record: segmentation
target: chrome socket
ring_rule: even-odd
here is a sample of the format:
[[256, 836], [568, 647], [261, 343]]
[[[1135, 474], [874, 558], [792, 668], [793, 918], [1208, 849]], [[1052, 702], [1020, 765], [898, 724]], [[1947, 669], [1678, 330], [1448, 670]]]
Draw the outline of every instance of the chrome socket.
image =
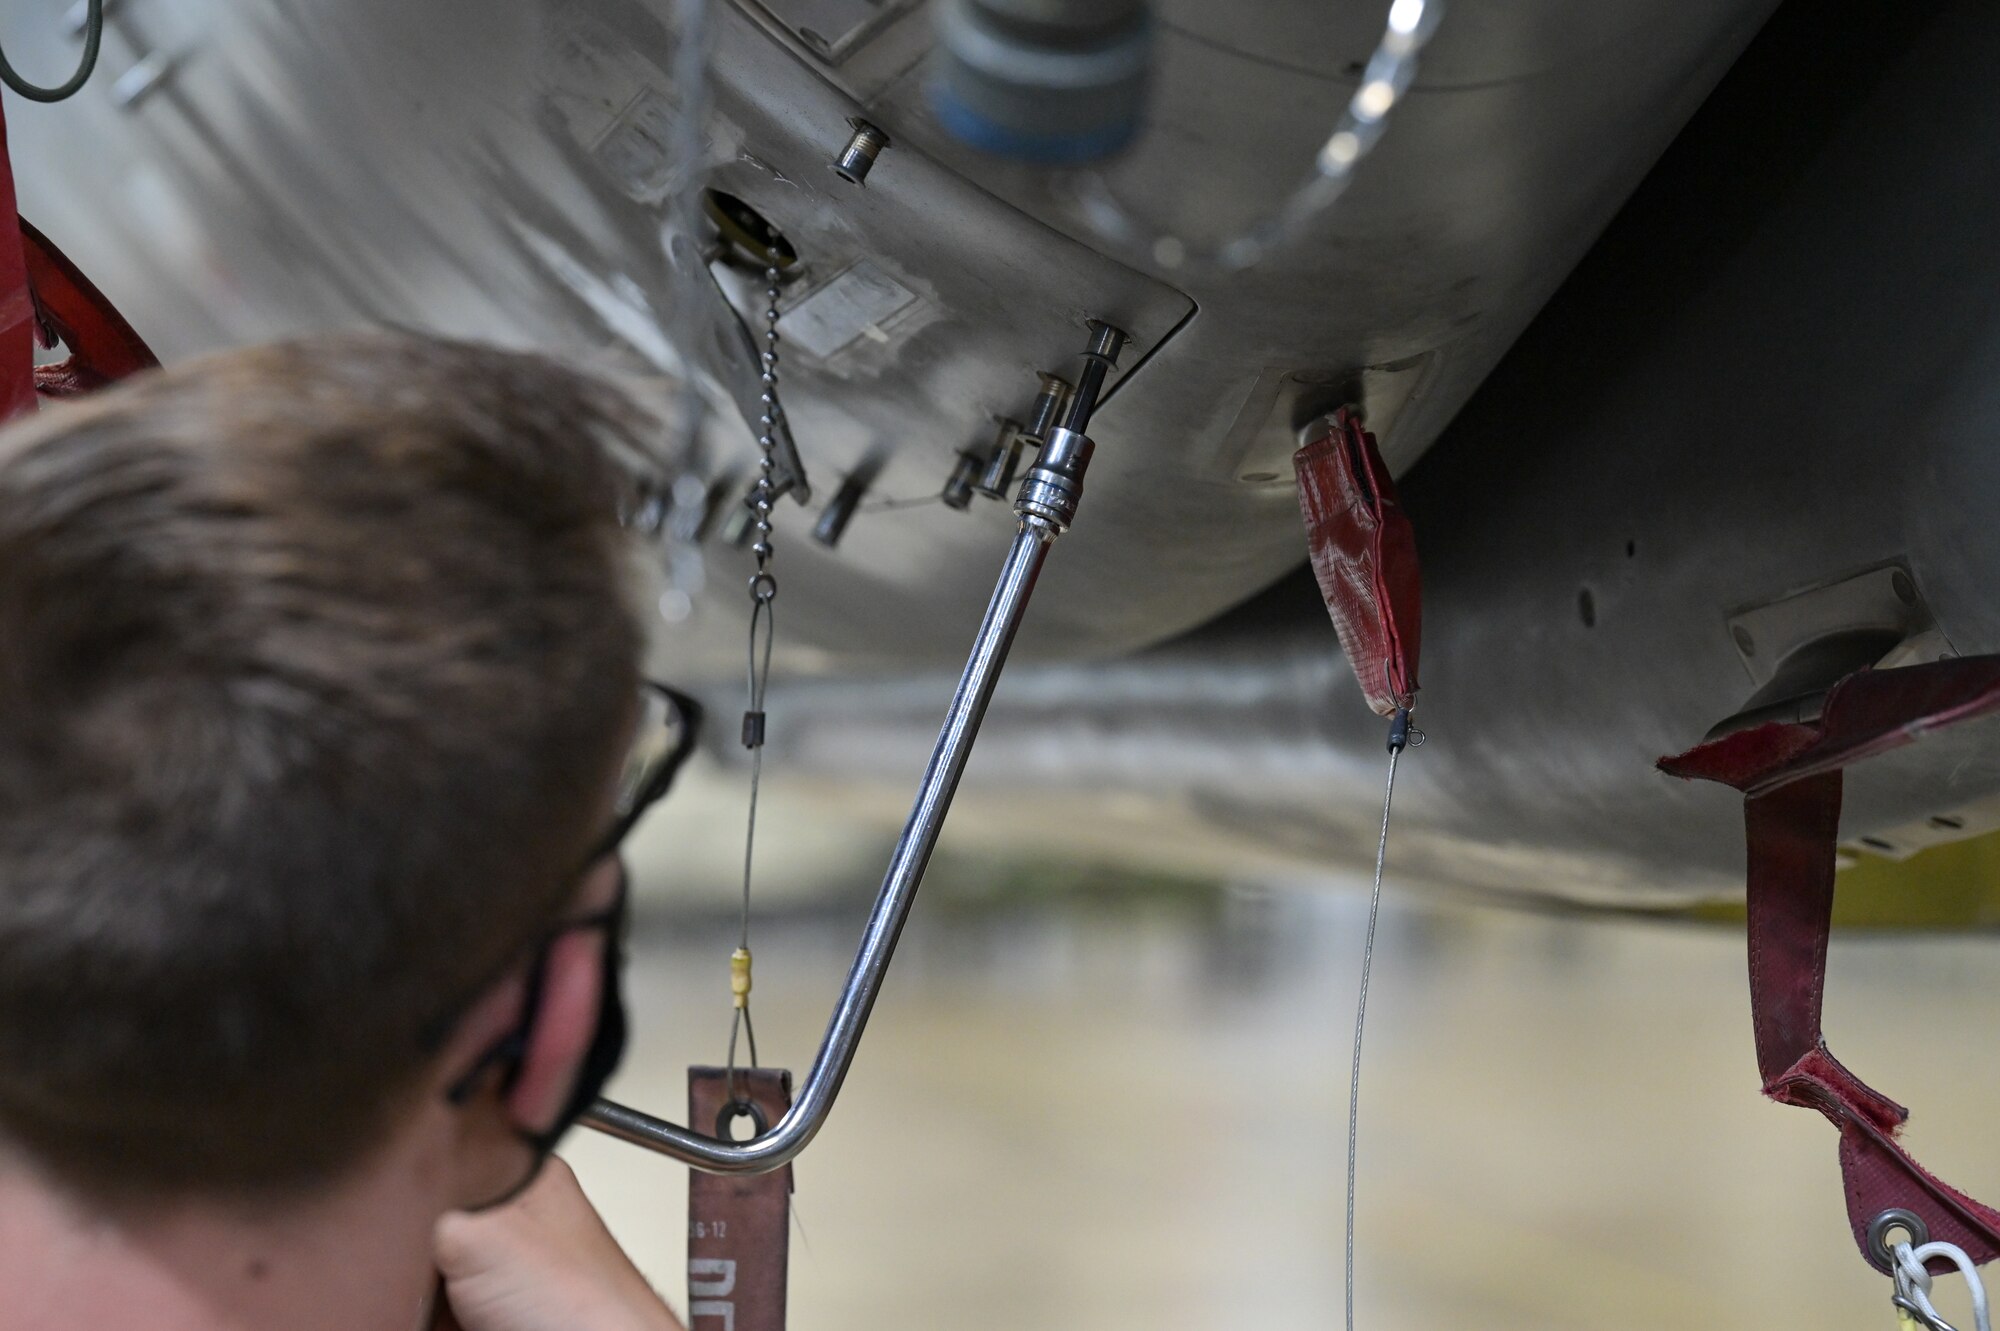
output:
[[1084, 476], [1095, 446], [1087, 436], [1059, 425], [1050, 429], [1037, 461], [1027, 472], [1015, 503], [1016, 512], [1024, 520], [1037, 519], [1054, 527], [1058, 532], [1065, 531], [1074, 519], [1081, 493]]

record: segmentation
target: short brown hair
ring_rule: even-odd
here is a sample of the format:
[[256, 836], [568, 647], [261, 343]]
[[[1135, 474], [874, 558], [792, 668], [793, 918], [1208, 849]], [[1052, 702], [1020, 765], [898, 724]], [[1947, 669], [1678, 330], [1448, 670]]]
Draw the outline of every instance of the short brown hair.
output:
[[635, 442], [629, 407], [606, 384], [536, 357], [413, 337], [351, 334], [241, 351], [153, 374], [0, 433], [0, 1135], [79, 1188], [147, 1195], [183, 1190], [280, 1191], [334, 1175], [376, 1142], [433, 1054], [424, 1035], [496, 975], [565, 902], [590, 847], [635, 698], [640, 636], [622, 582], [628, 558], [616, 518], [624, 476], [607, 448]]

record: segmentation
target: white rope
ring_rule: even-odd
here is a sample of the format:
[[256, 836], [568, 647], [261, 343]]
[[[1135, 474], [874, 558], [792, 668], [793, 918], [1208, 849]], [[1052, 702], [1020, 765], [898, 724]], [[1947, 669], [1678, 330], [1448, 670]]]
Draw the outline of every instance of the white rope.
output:
[[1930, 1325], [1931, 1331], [1954, 1331], [1950, 1324], [1940, 1315], [1929, 1297], [1933, 1281], [1926, 1262], [1940, 1257], [1952, 1262], [1966, 1282], [1972, 1305], [1975, 1331], [1992, 1331], [1987, 1296], [1977, 1267], [1963, 1249], [1949, 1242], [1933, 1241], [1914, 1248], [1906, 1242], [1895, 1244], [1892, 1249], [1896, 1267], [1894, 1274], [1900, 1308], [1907, 1306]]

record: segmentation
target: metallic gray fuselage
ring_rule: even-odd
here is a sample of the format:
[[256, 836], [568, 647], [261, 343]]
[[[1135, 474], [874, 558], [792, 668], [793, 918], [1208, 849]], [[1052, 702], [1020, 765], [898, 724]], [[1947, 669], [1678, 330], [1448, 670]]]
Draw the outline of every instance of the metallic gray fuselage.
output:
[[[1691, 743], [1753, 691], [1726, 631], [1736, 610], [1893, 559], [1906, 565], [1957, 651], [2000, 650], [2000, 538], [1991, 519], [2000, 317], [1991, 260], [2000, 16], [1971, 3], [1939, 8], [1788, 156], [1732, 169], [1783, 175], [1725, 227], [1691, 204], [1649, 242], [1585, 270], [1476, 399], [1472, 396], [1768, 14], [1768, 0], [1458, 0], [1383, 144], [1319, 236], [1248, 275], [1187, 274], [1093, 247], [1050, 174], [985, 159], [945, 138], [920, 108], [928, 14], [913, 8], [830, 66], [754, 7], [719, 7], [712, 180], [777, 222], [805, 261], [787, 293], [784, 399], [820, 504], [871, 449], [890, 451], [874, 499], [934, 493], [957, 454], [1030, 406], [1037, 369], [1069, 369], [1087, 316], [1117, 321], [1134, 339], [1096, 423], [1091, 494], [1039, 596], [967, 781], [971, 831], [1033, 816], [1046, 844], [1275, 876], [1364, 865], [1380, 796], [1381, 740], [1303, 583], [1285, 583], [1248, 612], [1216, 618], [1298, 566], [1303, 546], [1287, 460], [1297, 412], [1360, 396], [1398, 473], [1450, 435], [1405, 481], [1426, 564], [1425, 747], [1405, 763], [1395, 858], [1412, 876], [1506, 893], [1637, 903], [1731, 890], [1741, 867], [1735, 798], [1654, 776], [1651, 759]], [[645, 133], [671, 103], [668, 1], [126, 0], [106, 49], [108, 73], [167, 50], [172, 72], [127, 108], [102, 85], [65, 108], [9, 108], [24, 211], [59, 239], [169, 358], [283, 333], [389, 322], [543, 348], [666, 381], [683, 367], [664, 334], [700, 270], [670, 256]], [[950, 685], [924, 675], [962, 659], [1013, 520], [1002, 505], [861, 508], [837, 551], [808, 542], [809, 513], [780, 509], [780, 662], [772, 762], [900, 788], [916, 769]], [[1304, 171], [1381, 25], [1380, 7], [1301, 0], [1168, 0], [1148, 131], [1106, 179], [1128, 208], [1192, 237], [1224, 235], [1281, 197]], [[2000, 790], [1976, 731], [1878, 762], [1850, 784], [1849, 830], [1893, 825]], [[748, 553], [708, 543], [693, 618], [662, 635], [662, 664], [714, 684], [721, 714], [741, 661]], [[896, 307], [844, 342], [795, 312], [843, 279]], [[860, 113], [892, 137], [861, 189], [828, 169]], [[725, 419], [697, 466], [710, 481], [748, 482], [750, 432]], [[68, 48], [21, 33], [21, 62], [56, 67]]]

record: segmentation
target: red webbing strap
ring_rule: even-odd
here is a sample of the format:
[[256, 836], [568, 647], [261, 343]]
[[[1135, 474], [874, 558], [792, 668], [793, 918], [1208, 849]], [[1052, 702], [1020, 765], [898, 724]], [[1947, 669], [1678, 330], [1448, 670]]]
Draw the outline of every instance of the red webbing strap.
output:
[[33, 408], [35, 401], [33, 366], [35, 339], [35, 313], [20, 236], [16, 226], [17, 203], [5, 139], [4, 112], [0, 112], [0, 422]]
[[[688, 1221], [688, 1331], [783, 1331], [786, 1321], [792, 1168], [788, 1166], [758, 1175], [720, 1175], [690, 1170]], [[759, 1131], [780, 1121], [791, 1104], [790, 1073], [776, 1069], [738, 1069], [732, 1074], [719, 1067], [694, 1067], [689, 1069], [690, 1123], [726, 1136], [721, 1116], [731, 1104], [731, 1090], [756, 1107]]]
[[33, 386], [44, 396], [62, 398], [89, 392], [135, 372], [159, 365], [156, 355], [99, 289], [55, 246], [24, 218], [19, 223], [27, 273], [35, 307], [43, 326], [72, 351], [70, 358], [60, 363], [35, 369]]
[[1323, 422], [1324, 431], [1293, 454], [1312, 566], [1341, 643], [1370, 707], [1384, 717], [1414, 705], [1420, 644], [1420, 578], [1413, 530], [1373, 437], [1345, 407]]
[[1749, 975], [1756, 1050], [1765, 1093], [1778, 1102], [1817, 1109], [1838, 1128], [1849, 1223], [1865, 1257], [1868, 1223], [1888, 1208], [1905, 1208], [1926, 1221], [1931, 1239], [1955, 1242], [1980, 1264], [2000, 1255], [2000, 1214], [1950, 1187], [1922, 1168], [1894, 1139], [1909, 1111], [1863, 1083], [1832, 1057], [1822, 1033], [1822, 998], [1834, 891], [1835, 859], [1844, 766], [1911, 742], [1929, 730], [2000, 710], [2000, 657], [1985, 656], [1848, 676], [1830, 691], [1817, 724], [1772, 722], [1720, 738], [1658, 764], [1669, 775], [1718, 781], [1745, 792]]

